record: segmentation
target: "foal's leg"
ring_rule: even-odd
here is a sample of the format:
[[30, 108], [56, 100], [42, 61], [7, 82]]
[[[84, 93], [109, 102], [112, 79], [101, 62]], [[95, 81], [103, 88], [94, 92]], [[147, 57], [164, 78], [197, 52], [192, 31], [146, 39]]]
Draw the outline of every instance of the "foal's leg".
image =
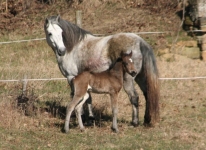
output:
[[81, 97], [75, 97], [74, 95], [74, 99], [69, 103], [67, 107], [67, 111], [66, 116], [64, 129], [66, 133], [69, 131], [69, 125], [71, 114], [75, 107], [79, 102], [81, 99]]
[[82, 109], [83, 105], [87, 99], [88, 99], [89, 95], [90, 94], [86, 93], [82, 100], [75, 108], [76, 116], [77, 116], [80, 129], [81, 130], [82, 130], [83, 132], [84, 128], [81, 116]]
[[118, 108], [117, 99], [118, 97], [118, 93], [112, 93], [111, 95], [110, 93], [111, 100], [112, 112], [113, 116], [112, 125], [112, 130], [116, 131], [114, 132], [119, 132], [117, 124], [117, 120]]
[[[92, 98], [90, 93], [89, 92], [89, 96], [86, 101], [86, 104], [88, 108], [89, 114], [89, 122], [92, 122], [92, 124], [95, 119], [92, 108]], [[73, 81], [72, 79], [73, 77], [69, 78], [68, 77], [68, 82], [70, 86], [71, 89], [70, 96], [72, 99], [74, 97], [74, 93], [75, 93]], [[85, 119], [85, 113], [83, 107], [81, 109], [81, 114]]]
[[134, 84], [133, 77], [126, 73], [125, 73], [124, 77], [123, 86], [125, 91], [128, 95], [131, 103], [132, 105], [132, 111], [133, 109], [132, 118], [132, 123], [134, 126], [138, 126], [139, 124], [139, 103], [138, 105], [139, 98], [138, 94], [135, 89], [134, 86]]

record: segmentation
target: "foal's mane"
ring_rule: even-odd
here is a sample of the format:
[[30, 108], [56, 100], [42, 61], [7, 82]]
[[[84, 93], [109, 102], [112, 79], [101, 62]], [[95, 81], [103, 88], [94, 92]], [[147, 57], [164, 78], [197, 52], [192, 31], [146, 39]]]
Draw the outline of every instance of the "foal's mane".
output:
[[90, 32], [83, 29], [74, 24], [60, 18], [60, 16], [52, 16], [48, 18], [47, 18], [51, 23], [59, 25], [63, 31], [62, 35], [64, 43], [66, 47], [68, 52], [70, 52], [76, 44], [77, 44], [86, 37], [87, 34], [91, 34]]

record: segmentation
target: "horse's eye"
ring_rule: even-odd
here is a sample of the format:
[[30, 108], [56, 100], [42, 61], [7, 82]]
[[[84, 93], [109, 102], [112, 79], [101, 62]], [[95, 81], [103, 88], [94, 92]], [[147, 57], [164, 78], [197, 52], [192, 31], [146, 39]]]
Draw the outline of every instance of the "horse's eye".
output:
[[50, 36], [52, 36], [52, 34], [50, 33], [47, 34]]

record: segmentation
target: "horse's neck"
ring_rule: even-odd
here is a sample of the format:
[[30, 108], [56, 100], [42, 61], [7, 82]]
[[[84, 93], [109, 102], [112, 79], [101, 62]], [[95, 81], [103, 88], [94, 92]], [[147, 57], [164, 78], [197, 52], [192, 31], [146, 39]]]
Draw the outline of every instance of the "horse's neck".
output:
[[123, 66], [121, 61], [117, 62], [116, 62], [114, 66], [110, 69], [110, 73], [112, 73], [112, 75], [119, 77], [121, 77], [122, 79], [123, 73]]
[[74, 57], [70, 54], [71, 52], [69, 53], [67, 53], [63, 56], [59, 56], [57, 53], [56, 56], [59, 68], [61, 72], [66, 78], [70, 78], [70, 76], [73, 77], [77, 75], [78, 73], [78, 68]]

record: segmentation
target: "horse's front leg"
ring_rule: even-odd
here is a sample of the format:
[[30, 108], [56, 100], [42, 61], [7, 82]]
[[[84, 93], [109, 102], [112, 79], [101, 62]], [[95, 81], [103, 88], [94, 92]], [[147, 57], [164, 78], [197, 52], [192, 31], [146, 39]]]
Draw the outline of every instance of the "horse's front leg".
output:
[[118, 95], [117, 93], [112, 93], [111, 95], [110, 93], [111, 103], [113, 117], [112, 124], [112, 130], [117, 133], [119, 132], [117, 122], [118, 107], [117, 101]]
[[67, 79], [68, 83], [70, 87], [71, 93], [70, 91], [70, 96], [73, 100], [74, 95], [74, 91], [75, 93], [74, 88], [73, 80], [71, 80], [75, 77], [73, 76], [68, 76]]
[[95, 119], [92, 108], [92, 98], [90, 93], [89, 92], [89, 96], [87, 100], [86, 99], [87, 108], [88, 106], [89, 117], [89, 121], [92, 122], [95, 120]]
[[132, 105], [132, 112], [133, 110], [132, 117], [132, 123], [134, 127], [135, 125], [135, 127], [139, 125], [139, 97], [136, 91], [134, 86], [133, 77], [126, 73], [125, 72], [123, 86], [125, 91], [128, 95], [131, 103]]

